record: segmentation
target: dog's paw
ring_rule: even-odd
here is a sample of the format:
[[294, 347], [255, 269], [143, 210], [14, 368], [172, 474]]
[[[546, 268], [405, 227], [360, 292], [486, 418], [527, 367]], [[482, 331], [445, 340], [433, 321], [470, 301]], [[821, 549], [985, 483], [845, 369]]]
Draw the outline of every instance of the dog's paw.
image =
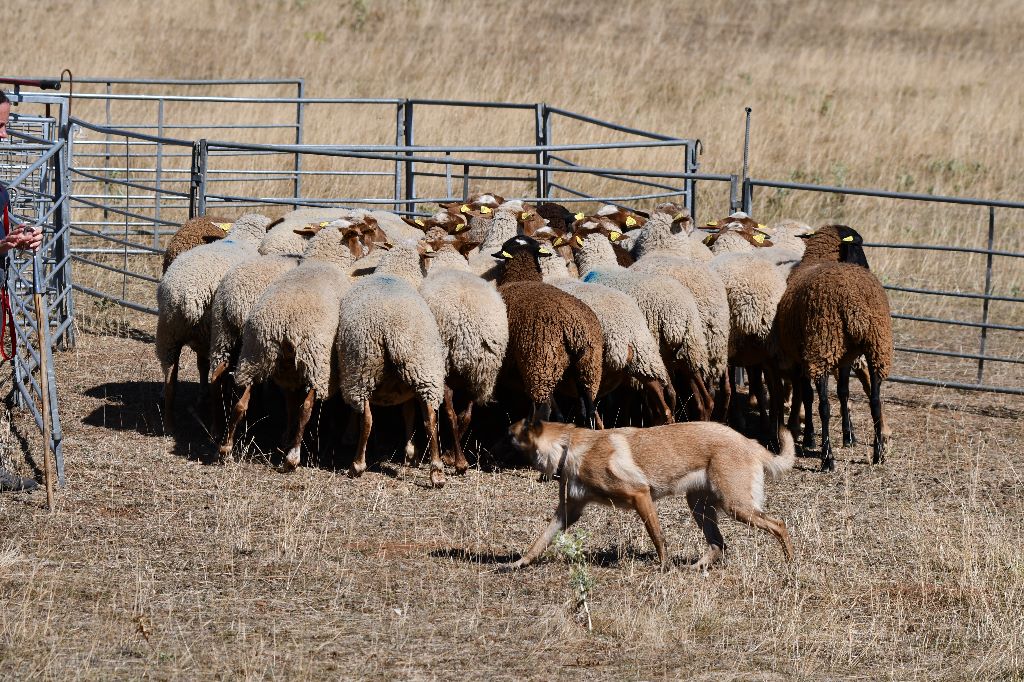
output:
[[500, 573], [509, 573], [517, 571], [525, 565], [522, 559], [518, 560], [518, 561], [501, 564], [496, 567], [495, 572]]

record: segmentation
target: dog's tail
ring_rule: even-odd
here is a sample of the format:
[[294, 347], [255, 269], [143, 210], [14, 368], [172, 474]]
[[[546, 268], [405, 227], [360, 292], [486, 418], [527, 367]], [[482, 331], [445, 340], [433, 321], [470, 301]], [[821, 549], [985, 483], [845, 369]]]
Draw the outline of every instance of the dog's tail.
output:
[[772, 455], [768, 450], [763, 450], [762, 455], [762, 463], [766, 472], [772, 477], [776, 477], [792, 469], [795, 464], [796, 458], [795, 446], [793, 438], [789, 430], [783, 427], [778, 432], [781, 449], [779, 455]]

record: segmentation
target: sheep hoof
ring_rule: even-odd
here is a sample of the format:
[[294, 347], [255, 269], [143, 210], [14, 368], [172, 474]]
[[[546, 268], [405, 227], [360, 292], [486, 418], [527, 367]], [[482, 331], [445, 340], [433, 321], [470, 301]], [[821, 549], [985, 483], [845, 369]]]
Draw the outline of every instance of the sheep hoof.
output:
[[851, 447], [857, 444], [857, 439], [852, 433], [848, 436], [843, 436], [843, 447]]
[[300, 460], [300, 452], [299, 448], [292, 448], [285, 456], [278, 469], [282, 473], [288, 473], [295, 470], [299, 466]]
[[218, 447], [217, 456], [217, 462], [220, 464], [226, 464], [233, 459], [232, 454], [233, 449], [232, 445], [224, 444]]
[[468, 462], [464, 461], [458, 462], [454, 465], [456, 474], [459, 475], [465, 475], [467, 472], [469, 467]]
[[872, 460], [872, 464], [885, 464], [885, 449], [881, 443], [875, 443], [874, 448]]
[[444, 472], [436, 469], [432, 469], [430, 473], [430, 480], [432, 487], [438, 488], [442, 488], [445, 483], [445, 477]]
[[455, 466], [455, 459], [454, 455], [450, 452], [444, 452], [441, 456], [442, 463], [446, 466]]
[[831, 472], [835, 470], [835, 462], [834, 457], [830, 456], [822, 458], [822, 462], [821, 471], [826, 472]]
[[367, 468], [365, 463], [356, 463], [354, 462], [349, 469], [348, 474], [350, 478], [359, 478]]
[[802, 446], [804, 450], [812, 450], [816, 448], [816, 438], [812, 435], [804, 435]]

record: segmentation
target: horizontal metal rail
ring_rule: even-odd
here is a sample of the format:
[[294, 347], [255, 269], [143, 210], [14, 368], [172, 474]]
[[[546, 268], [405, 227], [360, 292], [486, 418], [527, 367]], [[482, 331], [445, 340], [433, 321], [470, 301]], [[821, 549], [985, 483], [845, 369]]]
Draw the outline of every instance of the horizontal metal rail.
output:
[[1024, 258], [1024, 253], [972, 247], [967, 247], [940, 245], [908, 244], [868, 243], [864, 243], [865, 247], [920, 250], [964, 253], [989, 255], [1007, 257]]
[[899, 352], [932, 355], [965, 359], [992, 361], [1013, 364], [1024, 364], [1024, 358], [1015, 358], [1000, 356], [995, 356], [978, 354], [962, 353], [932, 349], [924, 349], [908, 347], [896, 346], [895, 350]]
[[72, 286], [73, 289], [94, 297], [111, 301], [128, 308], [140, 312], [152, 315], [158, 315], [158, 310], [116, 297], [101, 291], [75, 283]]
[[977, 383], [977, 384], [912, 377], [902, 376], [890, 376], [887, 380], [891, 382], [931, 386], [947, 389], [954, 389], [996, 393], [1018, 395], [1024, 395], [1024, 388], [1016, 387], [1006, 387], [989, 385]]
[[993, 301], [1000, 301], [1018, 303], [1024, 303], [1024, 298], [995, 295], [988, 295], [981, 293], [959, 292], [923, 289], [890, 285], [883, 285], [883, 289], [895, 291], [918, 294], [931, 295], [946, 297], [959, 298], [977, 299]]
[[[131, 277], [156, 284], [160, 283], [160, 278], [147, 275], [90, 260], [72, 253], [71, 257], [73, 261], [110, 271], [126, 276]], [[120, 255], [124, 252], [113, 254]]]
[[929, 202], [1002, 208], [1024, 209], [1024, 203], [1007, 201], [925, 194], [896, 192], [874, 189], [857, 188], [776, 181], [750, 178], [746, 181], [750, 186], [755, 186], [839, 194]]
[[990, 323], [938, 318], [892, 313], [891, 317], [895, 319], [960, 326], [1019, 332], [1024, 332], [1024, 326], [1018, 326]]
[[150, 252], [156, 254], [163, 254], [164, 250], [133, 242], [83, 228], [77, 225], [71, 225], [69, 228], [75, 232], [80, 233], [115, 243], [119, 243], [133, 248]]

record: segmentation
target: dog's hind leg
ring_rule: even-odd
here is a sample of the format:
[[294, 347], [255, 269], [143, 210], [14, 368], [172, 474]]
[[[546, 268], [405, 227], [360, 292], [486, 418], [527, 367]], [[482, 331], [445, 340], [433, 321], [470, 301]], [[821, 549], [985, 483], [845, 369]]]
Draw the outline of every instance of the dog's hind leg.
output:
[[687, 493], [687, 502], [696, 523], [703, 533], [709, 547], [703, 556], [692, 567], [699, 570], [707, 570], [712, 565], [720, 561], [724, 554], [726, 546], [718, 525], [717, 509], [712, 500], [705, 491], [691, 491]]
[[663, 569], [668, 568], [668, 557], [662, 532], [654, 503], [649, 490], [644, 490], [635, 494], [630, 502], [643, 521], [656, 549]]
[[781, 520], [772, 518], [757, 510], [746, 508], [729, 508], [728, 512], [738, 521], [769, 532], [774, 535], [781, 545], [788, 561], [793, 561], [794, 552], [792, 543], [785, 525]]
[[575, 523], [580, 517], [587, 502], [573, 499], [565, 500], [565, 495], [560, 493], [561, 500], [554, 516], [546, 528], [534, 542], [524, 556], [517, 561], [506, 565], [509, 570], [527, 566], [537, 559], [551, 543], [557, 533], [566, 529]]

